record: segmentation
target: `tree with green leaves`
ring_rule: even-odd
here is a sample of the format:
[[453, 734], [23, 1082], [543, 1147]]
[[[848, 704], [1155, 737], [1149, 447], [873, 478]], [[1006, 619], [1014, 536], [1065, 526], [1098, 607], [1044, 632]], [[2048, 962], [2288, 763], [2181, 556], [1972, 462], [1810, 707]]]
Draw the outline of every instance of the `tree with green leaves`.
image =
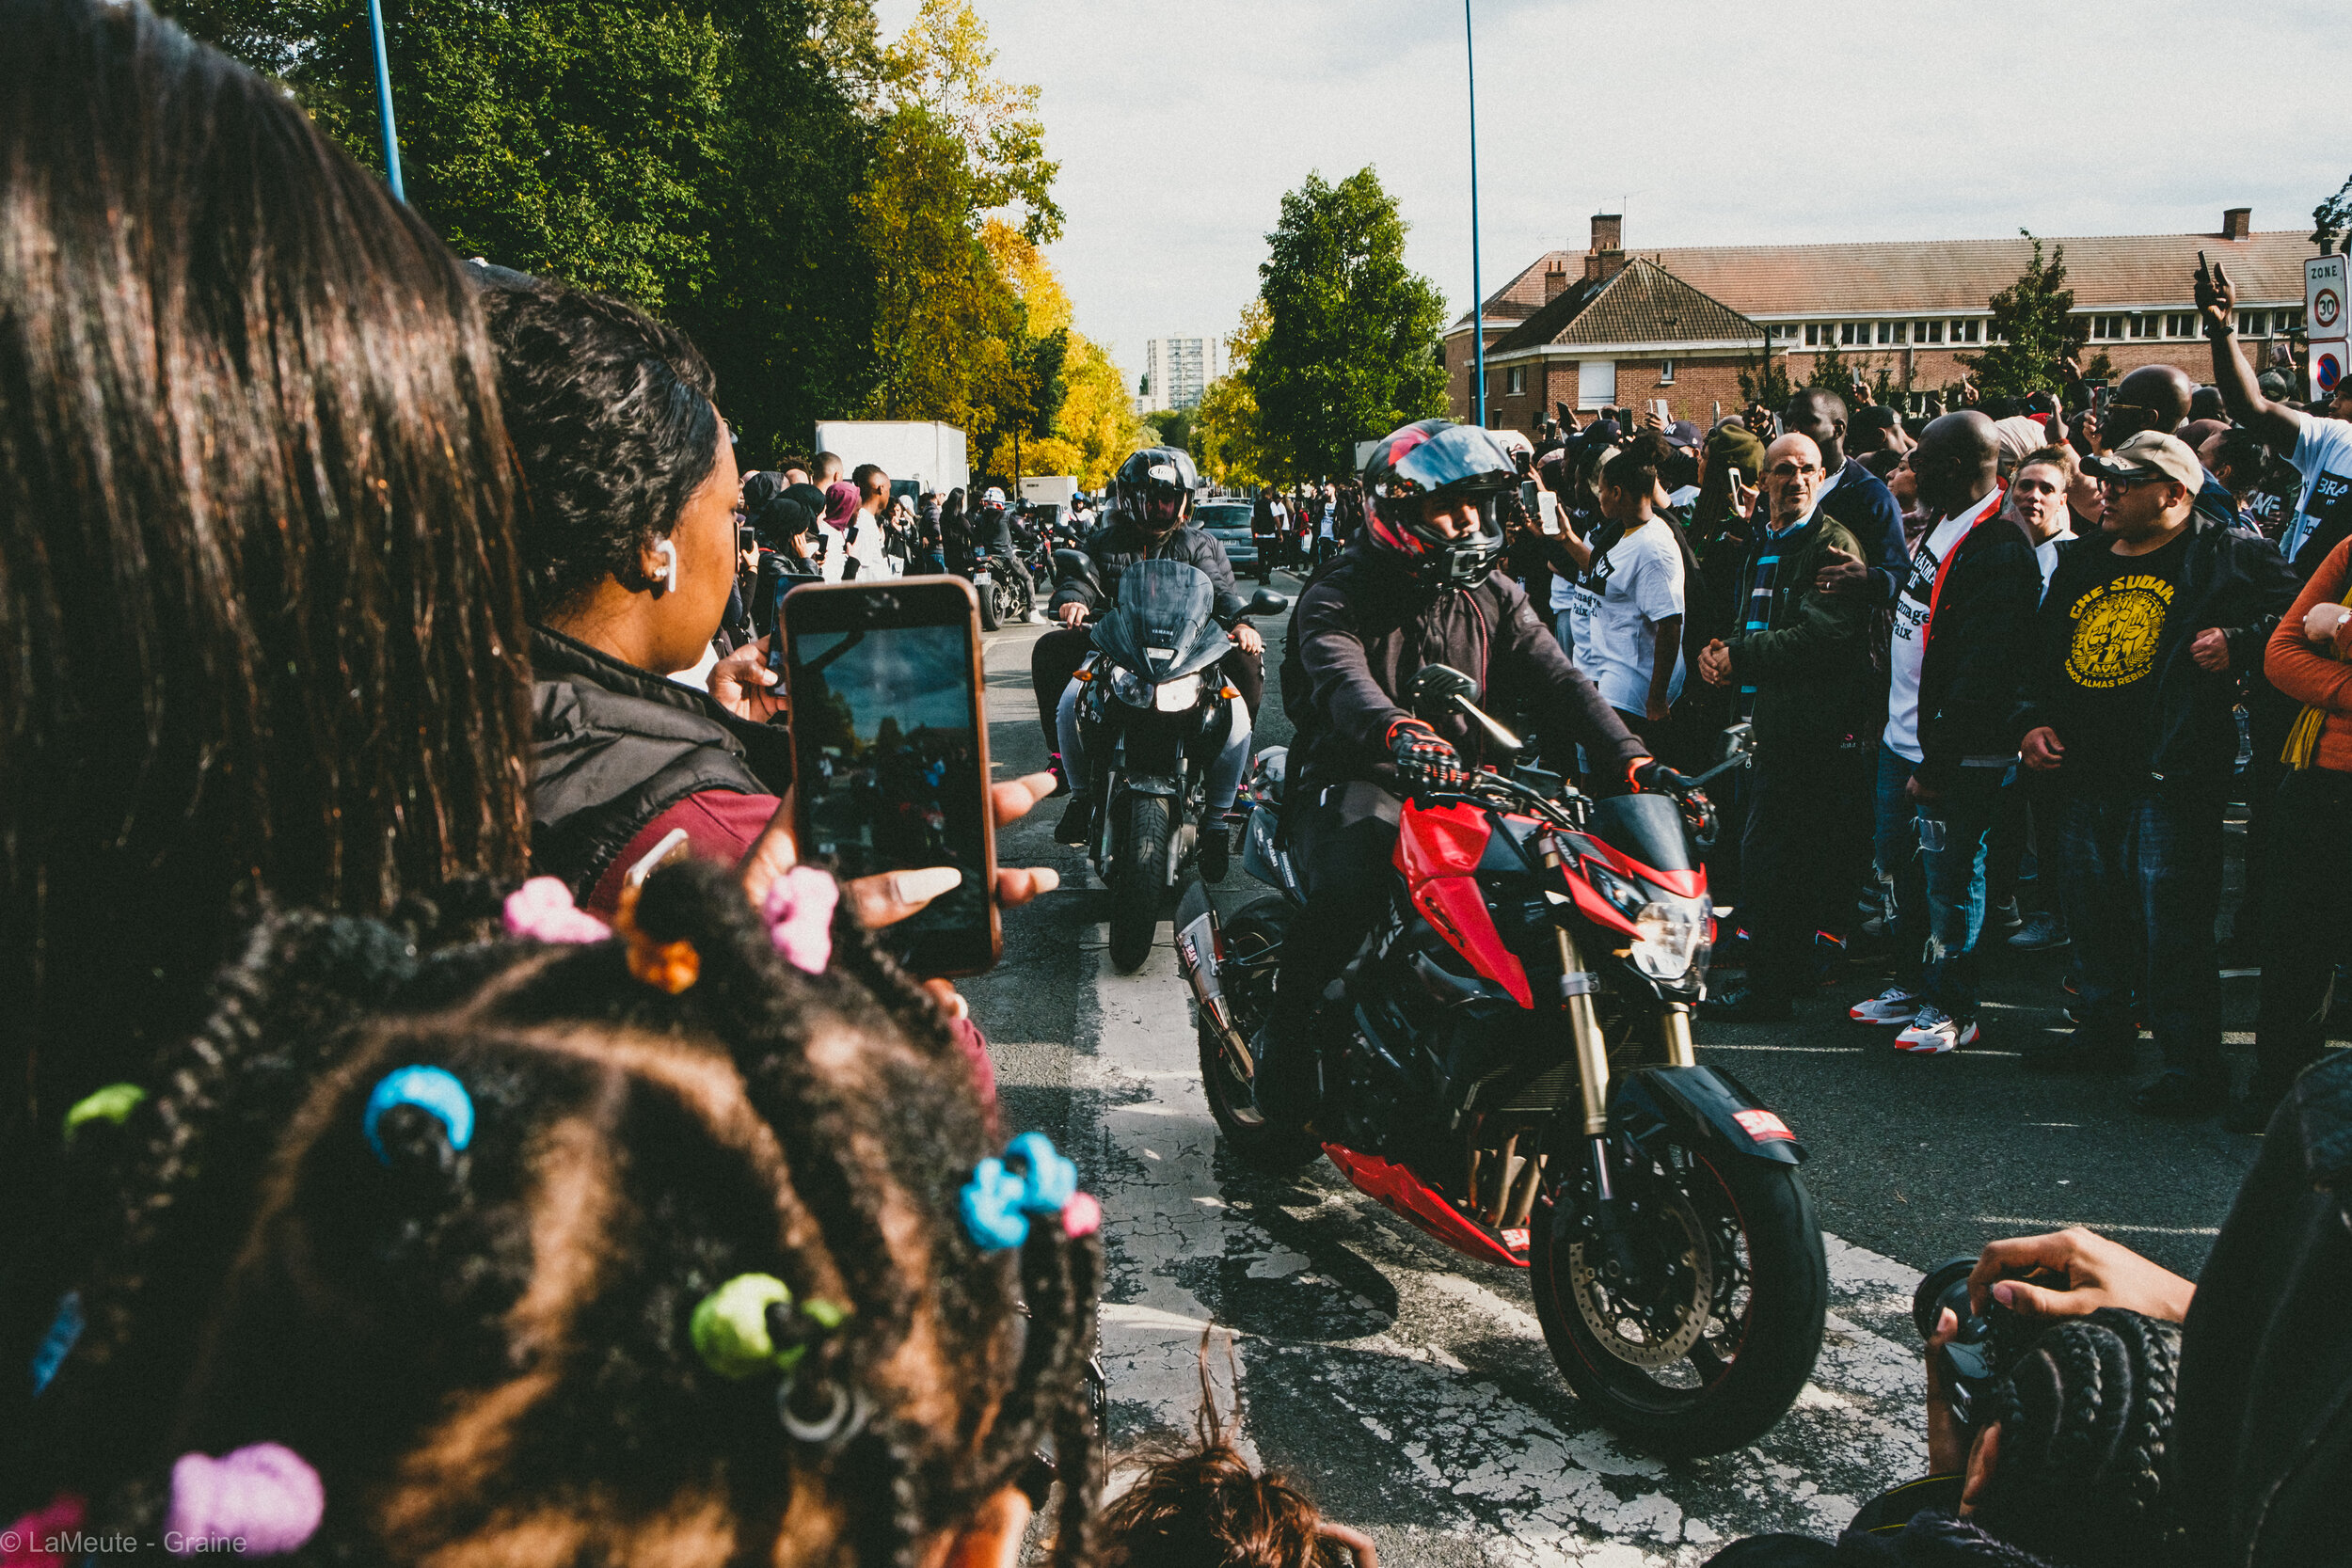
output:
[[1271, 478], [1311, 478], [1351, 469], [1354, 443], [1446, 410], [1446, 379], [1436, 352], [1445, 315], [1444, 298], [1431, 281], [1407, 270], [1403, 257], [1406, 228], [1395, 202], [1369, 166], [1333, 185], [1315, 173], [1282, 199], [1280, 221], [1269, 238], [1270, 255], [1260, 270], [1268, 326], [1243, 376], [1257, 404]]
[[1759, 359], [1751, 358], [1738, 373], [1738, 382], [1743, 403], [1777, 410], [1785, 408], [1793, 394], [1793, 388], [1788, 370], [1786, 354], [1775, 359], [1768, 341]]
[[1201, 472], [1216, 483], [1252, 486], [1263, 483], [1272, 467], [1265, 451], [1263, 423], [1247, 374], [1268, 330], [1268, 315], [1263, 299], [1253, 298], [1245, 308], [1235, 331], [1226, 339], [1226, 372], [1209, 385], [1192, 415], [1193, 455]]
[[2332, 254], [2352, 224], [2352, 178], [2348, 178], [2335, 194], [2320, 202], [2313, 210], [2314, 227], [2312, 242], [2321, 254]]
[[2042, 241], [2021, 229], [2033, 246], [2028, 265], [2013, 284], [1991, 296], [1990, 343], [1981, 353], [1955, 355], [1982, 398], [2024, 398], [2038, 392], [2059, 391], [2062, 360], [2077, 356], [2088, 336], [2088, 323], [2073, 316], [2074, 292], [2065, 288], [2064, 246], [2058, 245], [2045, 261]]

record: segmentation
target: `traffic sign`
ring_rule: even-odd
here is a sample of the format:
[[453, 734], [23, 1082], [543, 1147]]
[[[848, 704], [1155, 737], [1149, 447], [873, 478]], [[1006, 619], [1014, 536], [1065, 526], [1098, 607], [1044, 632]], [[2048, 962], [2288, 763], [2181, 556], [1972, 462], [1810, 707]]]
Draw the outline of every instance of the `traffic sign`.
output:
[[2347, 321], [2346, 257], [2339, 255], [2306, 258], [2306, 329], [2308, 337], [2310, 396], [2315, 400], [2328, 394], [2352, 360], [2352, 322]]
[[2313, 378], [2319, 391], [2323, 393], [2330, 393], [2343, 373], [2343, 363], [2337, 352], [2322, 352], [2315, 354], [2313, 363]]

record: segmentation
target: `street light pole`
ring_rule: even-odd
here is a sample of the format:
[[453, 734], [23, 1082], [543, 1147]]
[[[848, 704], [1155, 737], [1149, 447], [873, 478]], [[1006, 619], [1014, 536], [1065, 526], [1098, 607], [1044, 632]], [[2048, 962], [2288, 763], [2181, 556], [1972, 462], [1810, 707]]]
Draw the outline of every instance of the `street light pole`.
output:
[[1476, 153], [1474, 35], [1471, 23], [1471, 0], [1465, 0], [1466, 58], [1469, 68], [1471, 227], [1473, 290], [1473, 344], [1475, 385], [1474, 406], [1478, 424], [1483, 427], [1487, 423], [1484, 346], [1483, 308], [1479, 240], [1478, 169]]
[[380, 0], [368, 0], [367, 8], [372, 37], [378, 104], [378, 116], [389, 187], [395, 199], [405, 202], [389, 82]]

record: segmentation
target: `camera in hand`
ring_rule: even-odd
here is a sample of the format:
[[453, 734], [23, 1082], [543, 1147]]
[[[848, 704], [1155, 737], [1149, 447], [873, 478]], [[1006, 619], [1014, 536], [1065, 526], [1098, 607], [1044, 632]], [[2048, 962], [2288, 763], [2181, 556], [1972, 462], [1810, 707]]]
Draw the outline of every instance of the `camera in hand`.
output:
[[1972, 1313], [1967, 1282], [1979, 1260], [1973, 1255], [1948, 1259], [1928, 1273], [1915, 1291], [1912, 1315], [1923, 1339], [1931, 1338], [1942, 1311], [1949, 1307], [1958, 1322], [1957, 1333], [1940, 1351], [1942, 1367], [1952, 1413], [1963, 1428], [1975, 1429], [1984, 1395], [2023, 1356], [2037, 1333], [2036, 1327], [1990, 1299], [1982, 1315]]

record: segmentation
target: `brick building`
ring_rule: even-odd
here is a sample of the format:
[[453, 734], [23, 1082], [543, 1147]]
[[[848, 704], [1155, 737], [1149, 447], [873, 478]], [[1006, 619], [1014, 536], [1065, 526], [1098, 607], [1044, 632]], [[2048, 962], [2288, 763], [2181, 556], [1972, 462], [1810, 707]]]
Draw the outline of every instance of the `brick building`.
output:
[[[1563, 403], [1583, 411], [1665, 398], [1676, 417], [1702, 422], [1739, 406], [1738, 372], [1756, 368], [1766, 343], [1800, 385], [1826, 348], [1874, 379], [1883, 370], [1894, 388], [1921, 397], [1962, 378], [1956, 356], [1982, 349], [1990, 323], [1990, 296], [2015, 282], [2032, 256], [2028, 239], [1669, 248], [1626, 251], [1620, 215], [1595, 215], [1587, 252], [1550, 251], [1532, 263], [1486, 301], [1489, 424], [1530, 430], [1540, 412]], [[2061, 247], [2077, 315], [2089, 328], [2087, 354], [2106, 353], [2118, 374], [2148, 363], [2169, 362], [2207, 380], [2210, 363], [2190, 294], [2199, 252], [2225, 263], [2239, 291], [2241, 336], [2257, 365], [2287, 356], [2303, 327], [2303, 260], [2314, 252], [2304, 230], [2252, 232], [2249, 209], [2231, 208], [2217, 233], [2044, 238], [2045, 257]], [[1454, 417], [1471, 418], [1471, 318], [1466, 314], [1444, 341]]]

